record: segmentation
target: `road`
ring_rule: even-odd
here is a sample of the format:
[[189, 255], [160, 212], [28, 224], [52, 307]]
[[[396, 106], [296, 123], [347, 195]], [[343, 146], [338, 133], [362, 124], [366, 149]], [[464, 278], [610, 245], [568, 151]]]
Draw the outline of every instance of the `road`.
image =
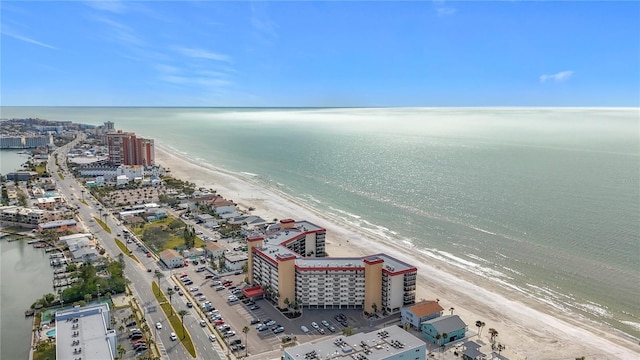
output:
[[[58, 190], [71, 203], [78, 206], [78, 217], [83, 224], [88, 224], [88, 227], [109, 255], [115, 260], [121, 252], [113, 239], [126, 228], [121, 226], [119, 221], [106, 211], [98, 201], [69, 173], [65, 163], [66, 155], [74, 145], [85, 138], [85, 134], [79, 134], [75, 140], [58, 149], [53, 153], [58, 155], [60, 167], [51, 158], [47, 165], [49, 173], [56, 179]], [[171, 326], [154, 296], [151, 289], [151, 282], [156, 280], [153, 271], [148, 273], [146, 269], [162, 271], [166, 277], [159, 281], [161, 289], [166, 288], [170, 277], [170, 272], [161, 268], [155, 257], [146, 257], [142, 251], [133, 251], [141, 263], [137, 263], [125, 255], [125, 276], [131, 281], [130, 286], [142, 309], [147, 323], [155, 334], [155, 340], [161, 352], [162, 358], [191, 360], [191, 356], [179, 341], [171, 341], [169, 337]], [[208, 339], [208, 332], [199, 326], [199, 321], [194, 312], [190, 310], [190, 316], [185, 317], [184, 325], [192, 338], [198, 358], [214, 359], [221, 360], [222, 358]], [[100, 225], [93, 221], [93, 217], [101, 218], [113, 232], [109, 235]], [[162, 324], [163, 328], [159, 330], [154, 326], [158, 322]], [[63, 173], [64, 179], [60, 179], [58, 175], [59, 170]], [[176, 309], [186, 308], [183, 303]], [[88, 205], [82, 204], [82, 198]], [[175, 295], [173, 303], [177, 303]]]

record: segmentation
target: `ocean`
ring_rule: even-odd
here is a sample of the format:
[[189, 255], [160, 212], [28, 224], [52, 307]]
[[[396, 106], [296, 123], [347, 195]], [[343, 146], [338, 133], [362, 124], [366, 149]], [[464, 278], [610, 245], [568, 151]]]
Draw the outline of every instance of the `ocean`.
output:
[[610, 326], [631, 337], [640, 338], [640, 131], [638, 109], [452, 108], [323, 108], [313, 109], [179, 108], [1, 107], [1, 118], [30, 117], [98, 124], [113, 120], [119, 130], [133, 131], [194, 160], [214, 165], [287, 193], [324, 212], [429, 256], [435, 262], [441, 261], [495, 281], [509, 292], [518, 292], [568, 313]]

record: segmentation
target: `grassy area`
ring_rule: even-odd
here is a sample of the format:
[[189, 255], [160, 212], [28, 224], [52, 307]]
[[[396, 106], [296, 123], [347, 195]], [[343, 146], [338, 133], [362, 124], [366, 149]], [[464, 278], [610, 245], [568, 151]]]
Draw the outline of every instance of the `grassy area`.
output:
[[40, 175], [44, 174], [46, 171], [46, 170], [45, 166], [35, 166], [35, 171]]
[[152, 282], [152, 291], [158, 302], [161, 306], [165, 314], [169, 320], [173, 329], [177, 336], [185, 347], [188, 352], [195, 358], [196, 356], [195, 348], [190, 337], [189, 333], [183, 330], [182, 323], [180, 318], [175, 310], [161, 291], [156, 282]]
[[[149, 223], [147, 223], [140, 227], [136, 227], [132, 229], [133, 233], [144, 241], [152, 248], [158, 251], [177, 248], [185, 246], [185, 241], [183, 235], [183, 230], [186, 224], [180, 220], [170, 216], [169, 217]], [[194, 247], [203, 247], [206, 243], [201, 239], [197, 237], [194, 240]], [[147, 237], [144, 236], [146, 233]]]
[[110, 234], [112, 233], [111, 229], [107, 226], [107, 224], [98, 218], [96, 217], [94, 217], [94, 219], [103, 229], [105, 231]]
[[59, 171], [57, 173], [61, 180], [64, 180], [64, 178], [63, 174]]
[[124, 243], [117, 238], [114, 238], [116, 244], [122, 252], [123, 254], [127, 255], [135, 261], [139, 263], [140, 262], [135, 255], [132, 254], [130, 250], [128, 250], [128, 249]]
[[56, 347], [54, 343], [42, 343], [37, 345], [37, 349], [33, 352], [33, 360], [52, 360], [56, 359]]

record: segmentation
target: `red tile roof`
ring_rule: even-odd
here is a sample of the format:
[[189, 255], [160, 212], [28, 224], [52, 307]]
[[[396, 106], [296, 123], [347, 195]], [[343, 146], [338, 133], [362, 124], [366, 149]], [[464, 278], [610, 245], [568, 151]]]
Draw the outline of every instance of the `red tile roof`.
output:
[[434, 301], [425, 301], [427, 300], [417, 303], [410, 307], [410, 308], [414, 315], [420, 318], [432, 314], [440, 312], [444, 310], [439, 304], [438, 302]]

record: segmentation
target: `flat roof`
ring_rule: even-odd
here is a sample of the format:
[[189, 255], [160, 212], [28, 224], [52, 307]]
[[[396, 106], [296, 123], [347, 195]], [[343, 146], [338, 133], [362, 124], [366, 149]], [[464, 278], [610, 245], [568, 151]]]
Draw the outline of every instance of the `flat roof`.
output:
[[390, 326], [383, 329], [374, 331], [367, 333], [358, 333], [348, 337], [342, 336], [335, 336], [323, 341], [315, 343], [307, 343], [285, 349], [285, 357], [303, 360], [311, 360], [316, 359], [320, 360], [329, 359], [350, 359], [357, 358], [359, 354], [365, 356], [369, 360], [379, 360], [391, 358], [403, 353], [410, 353], [412, 358], [418, 357], [416, 350], [422, 349], [422, 355], [426, 354], [426, 343], [404, 330], [397, 326]]
[[[96, 305], [91, 305], [79, 308], [74, 308], [56, 312], [55, 316], [56, 322], [56, 359], [75, 359], [80, 357], [83, 359], [113, 359], [110, 343], [107, 339], [109, 315], [109, 308], [107, 304], [100, 304]], [[82, 349], [79, 353], [73, 351]], [[74, 341], [78, 342], [74, 345]]]
[[[303, 219], [302, 221], [296, 221], [292, 228], [284, 229], [278, 231], [266, 237], [264, 241], [265, 244], [276, 245], [283, 245], [290, 241], [304, 236], [308, 233], [316, 232], [324, 230], [323, 228]], [[283, 220], [280, 222], [288, 222], [287, 220]]]

